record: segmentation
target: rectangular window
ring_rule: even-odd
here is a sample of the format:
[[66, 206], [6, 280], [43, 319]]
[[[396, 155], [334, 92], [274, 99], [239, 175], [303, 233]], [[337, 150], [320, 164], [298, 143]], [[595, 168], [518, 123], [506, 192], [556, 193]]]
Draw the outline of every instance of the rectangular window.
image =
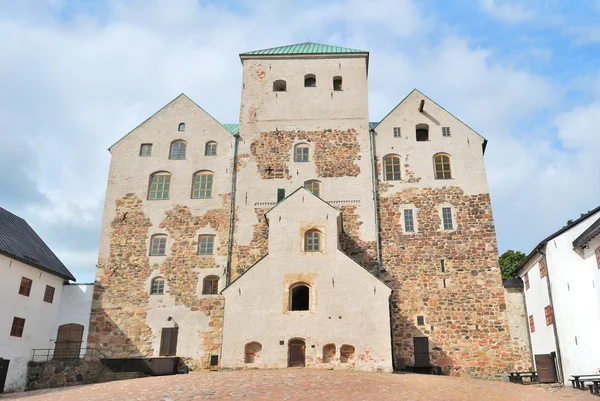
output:
[[401, 128], [399, 127], [394, 127], [393, 130], [393, 136], [396, 138], [400, 138], [401, 136]]
[[199, 238], [199, 247], [198, 254], [201, 255], [210, 255], [214, 254], [214, 236], [210, 235], [201, 235]]
[[213, 174], [196, 174], [194, 178], [194, 186], [192, 196], [192, 198], [197, 199], [207, 199], [212, 197]]
[[169, 175], [156, 175], [152, 176], [148, 200], [164, 200], [169, 199], [170, 180], [171, 176]]
[[443, 224], [444, 230], [453, 230], [452, 210], [448, 207], [444, 207], [443, 209], [442, 207], [442, 212]]
[[417, 316], [417, 325], [422, 326], [424, 325], [424, 316]]
[[414, 221], [413, 210], [411, 209], [408, 209], [404, 210], [404, 226], [405, 232], [414, 232], [415, 230], [414, 225]]
[[548, 326], [553, 324], [553, 319], [552, 310], [550, 306], [549, 305], [544, 308], [546, 321], [547, 326]]
[[14, 317], [11, 329], [10, 336], [18, 337], [22, 337], [24, 328], [25, 320], [25, 319], [17, 317]]
[[598, 269], [600, 269], [600, 247], [599, 247], [595, 249], [595, 253], [597, 265]]
[[152, 150], [152, 144], [142, 144], [140, 150], [140, 156], [147, 157], [147, 156], [151, 156]]
[[308, 146], [297, 146], [295, 150], [295, 162], [308, 162], [309, 160], [309, 150]]
[[150, 256], [165, 256], [166, 242], [167, 237], [164, 235], [159, 235], [161, 236], [156, 236], [152, 238]]
[[29, 297], [31, 289], [32, 285], [32, 280], [28, 278], [24, 277], [22, 277], [22, 278], [19, 290], [19, 294]]
[[529, 318], [530, 331], [531, 333], [535, 332], [535, 327], [533, 315], [530, 315]]
[[530, 288], [529, 277], [528, 278], [528, 273], [525, 273], [524, 277], [524, 281], [525, 287], [526, 290]]
[[450, 127], [442, 127], [442, 133], [443, 137], [449, 137], [451, 136], [450, 131]]
[[546, 275], [546, 268], [545, 264], [544, 259], [540, 259], [538, 263], [539, 265], [540, 278], [544, 278]]
[[51, 286], [47, 285], [46, 286], [46, 287], [43, 300], [45, 301], [43, 302], [53, 303], [54, 294], [55, 292], [55, 288]]

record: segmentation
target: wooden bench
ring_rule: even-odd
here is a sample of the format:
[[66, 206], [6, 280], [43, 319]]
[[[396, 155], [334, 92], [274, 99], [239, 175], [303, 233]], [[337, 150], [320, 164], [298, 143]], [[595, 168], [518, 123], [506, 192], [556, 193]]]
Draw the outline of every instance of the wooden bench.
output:
[[586, 388], [584, 384], [585, 381], [592, 382], [592, 380], [600, 380], [600, 375], [596, 374], [597, 375], [572, 375], [570, 376], [574, 379], [568, 379], [571, 381], [573, 388], [576, 388], [581, 390], [585, 390]]
[[509, 381], [513, 383], [523, 384], [523, 380], [524, 376], [529, 378], [531, 383], [538, 382], [538, 378], [537, 373], [536, 371], [532, 371], [528, 372], [509, 372]]
[[592, 384], [588, 385], [590, 392], [590, 393], [595, 395], [600, 396], [599, 385], [600, 387], [600, 379], [590, 379], [592, 380], [587, 379], [582, 382], [584, 383], [591, 380]]

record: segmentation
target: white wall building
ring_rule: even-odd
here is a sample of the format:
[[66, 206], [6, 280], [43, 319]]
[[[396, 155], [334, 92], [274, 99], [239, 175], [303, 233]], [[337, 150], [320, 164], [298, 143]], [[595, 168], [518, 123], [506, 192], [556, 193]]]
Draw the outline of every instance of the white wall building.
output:
[[[93, 291], [93, 284], [85, 284], [73, 285], [69, 283], [74, 277], [29, 225], [22, 219], [0, 207], [0, 306], [0, 359], [0, 390], [9, 391], [21, 390], [25, 387], [27, 363], [32, 357], [32, 349], [47, 349], [51, 356], [55, 349], [79, 352], [80, 347], [85, 347], [85, 343], [81, 344], [83, 332], [87, 331]], [[63, 341], [57, 341], [60, 337]]]
[[516, 274], [523, 279], [528, 324], [535, 364], [534, 368], [542, 375], [556, 375], [556, 380], [563, 382], [574, 374], [584, 375], [597, 373], [600, 366], [600, 351], [597, 340], [600, 329], [600, 206], [584, 216], [546, 238], [529, 255]]

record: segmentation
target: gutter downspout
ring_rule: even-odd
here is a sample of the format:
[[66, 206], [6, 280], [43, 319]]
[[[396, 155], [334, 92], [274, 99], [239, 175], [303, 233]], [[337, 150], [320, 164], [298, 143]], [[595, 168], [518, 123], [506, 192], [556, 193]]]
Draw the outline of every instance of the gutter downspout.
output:
[[374, 211], [376, 234], [376, 242], [377, 264], [377, 277], [381, 279], [382, 264], [381, 260], [380, 243], [380, 227], [378, 207], [377, 183], [376, 166], [375, 151], [374, 134], [374, 130], [369, 130], [370, 140], [370, 148], [372, 167], [373, 198], [374, 204]]
[[232, 176], [230, 196], [230, 202], [228, 236], [228, 245], [227, 258], [225, 270], [225, 276], [226, 282], [225, 287], [228, 287], [230, 283], [231, 258], [233, 242], [233, 233], [234, 213], [234, 209], [236, 190], [236, 176], [238, 144], [238, 136], [234, 136], [234, 148], [233, 155], [232, 172]]
[[543, 258], [546, 269], [547, 283], [547, 288], [551, 310], [552, 310], [553, 326], [558, 365], [559, 383], [564, 386], [564, 381], [562, 361], [561, 355], [559, 338], [557, 329], [555, 308], [554, 309], [551, 285], [549, 271], [549, 266], [547, 262], [546, 253], [538, 249], [537, 251]]

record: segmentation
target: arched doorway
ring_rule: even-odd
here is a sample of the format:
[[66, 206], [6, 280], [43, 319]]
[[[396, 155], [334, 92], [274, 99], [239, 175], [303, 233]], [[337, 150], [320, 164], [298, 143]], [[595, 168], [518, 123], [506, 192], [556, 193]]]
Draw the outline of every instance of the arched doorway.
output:
[[59, 326], [55, 344], [54, 359], [78, 359], [80, 355], [84, 326], [77, 324], [67, 324]]
[[293, 340], [289, 341], [288, 366], [289, 367], [305, 367], [305, 341], [298, 339]]

